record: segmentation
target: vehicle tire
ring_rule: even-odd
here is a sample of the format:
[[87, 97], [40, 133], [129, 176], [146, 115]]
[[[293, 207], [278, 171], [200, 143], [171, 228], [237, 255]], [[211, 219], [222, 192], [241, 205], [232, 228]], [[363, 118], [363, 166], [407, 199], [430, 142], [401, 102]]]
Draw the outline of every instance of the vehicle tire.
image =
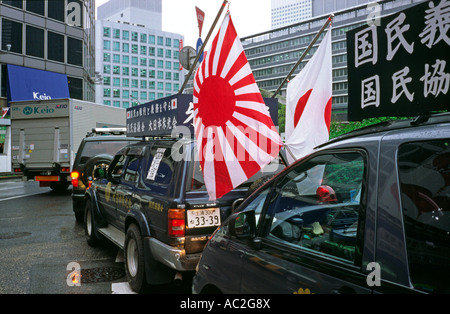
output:
[[139, 293], [144, 292], [150, 287], [146, 281], [145, 269], [143, 240], [139, 228], [135, 224], [131, 224], [128, 229], [126, 235], [125, 239], [124, 252], [124, 261], [125, 269], [128, 279], [130, 285], [133, 290]]
[[84, 166], [80, 177], [85, 186], [89, 186], [89, 177], [93, 178], [94, 176], [94, 171], [97, 166], [101, 165], [108, 166], [112, 160], [114, 158], [110, 155], [106, 154], [102, 154], [93, 157], [88, 160]]
[[94, 215], [92, 209], [92, 204], [90, 200], [86, 200], [85, 211], [85, 234], [86, 240], [89, 245], [93, 247], [97, 246], [100, 241], [100, 240], [96, 235], [96, 225]]

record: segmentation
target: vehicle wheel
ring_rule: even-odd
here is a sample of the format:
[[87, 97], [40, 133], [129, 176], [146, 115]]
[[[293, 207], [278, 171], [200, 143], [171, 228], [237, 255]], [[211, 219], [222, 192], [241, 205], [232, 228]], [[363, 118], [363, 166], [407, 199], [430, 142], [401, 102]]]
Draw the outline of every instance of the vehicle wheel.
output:
[[111, 162], [113, 157], [109, 155], [105, 154], [101, 154], [91, 158], [87, 161], [85, 165], [81, 174], [81, 179], [83, 183], [87, 186], [89, 186], [89, 177], [94, 178], [94, 171], [97, 167], [101, 166], [106, 168], [110, 163]]
[[90, 200], [86, 200], [85, 213], [85, 235], [87, 242], [89, 245], [94, 247], [98, 244], [100, 240], [96, 235], [96, 225], [94, 217], [92, 210], [92, 205]]
[[143, 240], [138, 227], [133, 223], [128, 229], [126, 235], [124, 249], [124, 260], [125, 268], [129, 283], [132, 289], [138, 293], [143, 292], [147, 290], [149, 286], [146, 281], [145, 271], [144, 254]]

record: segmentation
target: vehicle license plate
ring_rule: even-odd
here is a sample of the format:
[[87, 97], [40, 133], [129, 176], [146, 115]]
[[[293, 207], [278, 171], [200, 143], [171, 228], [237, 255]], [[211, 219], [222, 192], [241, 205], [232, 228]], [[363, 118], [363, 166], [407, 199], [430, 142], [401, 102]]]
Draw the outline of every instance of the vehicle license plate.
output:
[[205, 209], [187, 210], [188, 228], [194, 228], [214, 226], [220, 226], [220, 212], [219, 208], [209, 208]]

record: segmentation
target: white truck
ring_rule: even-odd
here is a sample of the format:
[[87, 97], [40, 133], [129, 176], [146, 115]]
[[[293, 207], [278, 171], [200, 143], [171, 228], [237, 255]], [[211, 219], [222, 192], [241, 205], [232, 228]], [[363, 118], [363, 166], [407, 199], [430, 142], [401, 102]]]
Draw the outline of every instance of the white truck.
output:
[[73, 99], [50, 99], [37, 101], [21, 101], [11, 102], [11, 133], [12, 141], [11, 150], [13, 171], [18, 174], [22, 172], [24, 180], [32, 180], [39, 181], [41, 186], [49, 186], [56, 191], [65, 191], [71, 183], [70, 175], [75, 155], [82, 140], [93, 128], [111, 127], [115, 128], [119, 127], [124, 128], [126, 124], [126, 109], [119, 108]]

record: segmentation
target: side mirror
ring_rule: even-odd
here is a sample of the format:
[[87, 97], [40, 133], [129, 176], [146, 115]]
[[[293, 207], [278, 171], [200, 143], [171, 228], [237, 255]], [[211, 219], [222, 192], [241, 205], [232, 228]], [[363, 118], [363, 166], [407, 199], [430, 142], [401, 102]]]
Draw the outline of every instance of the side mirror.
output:
[[255, 237], [256, 233], [256, 226], [255, 211], [248, 211], [246, 212], [242, 212], [234, 214], [230, 217], [229, 227], [230, 235], [239, 239], [251, 239]]

